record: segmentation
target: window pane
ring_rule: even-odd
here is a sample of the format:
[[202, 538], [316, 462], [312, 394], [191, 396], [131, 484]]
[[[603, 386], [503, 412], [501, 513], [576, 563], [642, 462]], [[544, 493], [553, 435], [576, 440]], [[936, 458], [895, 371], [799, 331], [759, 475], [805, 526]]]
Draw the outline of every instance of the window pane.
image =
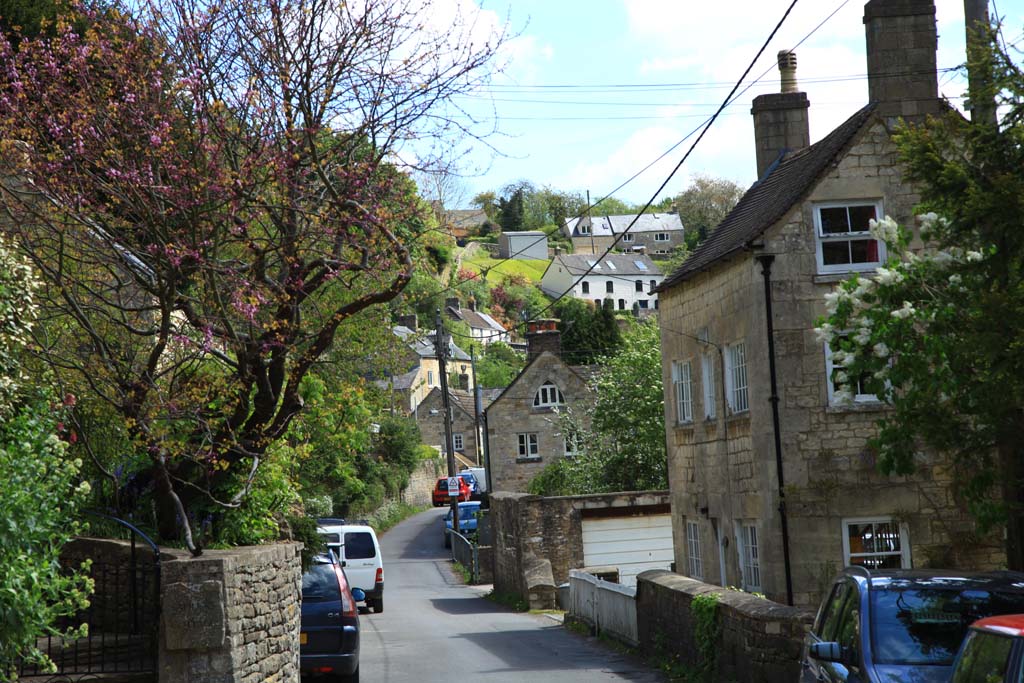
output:
[[876, 218], [875, 205], [867, 205], [865, 206], [853, 206], [849, 207], [849, 212], [850, 230], [857, 232], [868, 232], [869, 228], [869, 221]]
[[[852, 263], [872, 263], [878, 261], [878, 244], [876, 240], [870, 239], [866, 240], [849, 240], [850, 256]], [[828, 245], [823, 245], [823, 249]]]
[[824, 265], [844, 265], [850, 263], [849, 242], [845, 240], [822, 242], [822, 259]]
[[820, 209], [821, 230], [823, 235], [838, 234], [848, 233], [850, 229], [847, 211], [847, 207], [836, 207], [832, 208], [824, 208]]
[[344, 553], [346, 560], [351, 559], [366, 559], [375, 557], [376, 552], [372, 537], [368, 532], [351, 532], [345, 534]]

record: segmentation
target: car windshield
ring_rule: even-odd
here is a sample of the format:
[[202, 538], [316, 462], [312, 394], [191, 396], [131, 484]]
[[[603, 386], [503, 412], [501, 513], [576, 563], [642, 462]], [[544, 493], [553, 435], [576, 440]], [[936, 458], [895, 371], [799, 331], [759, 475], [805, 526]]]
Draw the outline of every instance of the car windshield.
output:
[[871, 588], [872, 639], [875, 661], [880, 664], [921, 665], [951, 665], [970, 624], [981, 618], [994, 615], [1024, 612], [1024, 593], [969, 589], [965, 590], [926, 588], [900, 590]]
[[468, 485], [472, 485], [475, 481], [475, 476], [472, 474], [461, 474], [460, 476]]
[[329, 564], [315, 564], [302, 576], [302, 600], [308, 602], [321, 602], [341, 599], [339, 582], [333, 566]]
[[1003, 682], [1013, 645], [1013, 639], [1007, 636], [985, 631], [972, 630], [965, 643], [952, 679], [952, 683], [987, 683], [991, 681]]
[[345, 534], [344, 555], [346, 560], [359, 559], [366, 559], [375, 557], [376, 551], [372, 537], [369, 532], [349, 532]]

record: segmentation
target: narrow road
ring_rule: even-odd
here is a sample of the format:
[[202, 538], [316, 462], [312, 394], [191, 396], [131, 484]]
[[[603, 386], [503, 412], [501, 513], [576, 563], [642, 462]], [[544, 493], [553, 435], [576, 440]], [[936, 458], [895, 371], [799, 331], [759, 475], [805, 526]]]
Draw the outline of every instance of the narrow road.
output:
[[593, 640], [567, 631], [551, 617], [511, 612], [482, 597], [482, 589], [463, 585], [452, 571], [441, 533], [443, 510], [430, 510], [408, 519], [381, 537], [386, 594], [383, 614], [361, 614], [361, 680], [371, 683], [391, 683], [449, 681], [555, 681], [559, 683], [616, 681], [663, 682], [661, 675]]

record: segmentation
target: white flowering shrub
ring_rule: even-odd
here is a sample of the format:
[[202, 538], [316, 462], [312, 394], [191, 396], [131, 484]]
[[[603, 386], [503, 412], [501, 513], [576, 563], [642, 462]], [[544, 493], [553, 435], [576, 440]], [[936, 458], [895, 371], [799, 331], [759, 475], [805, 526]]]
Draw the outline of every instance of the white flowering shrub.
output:
[[36, 310], [32, 297], [37, 283], [30, 269], [0, 240], [0, 681], [13, 680], [19, 660], [29, 662], [53, 672], [55, 664], [36, 647], [37, 639], [48, 635], [82, 635], [84, 627], [61, 631], [55, 626], [62, 617], [69, 617], [85, 607], [93, 586], [82, 568], [61, 567], [59, 560], [60, 548], [78, 528], [76, 505], [89, 494], [89, 484], [79, 480], [81, 461], [67, 457], [66, 443], [58, 437], [58, 420], [62, 407], [36, 378], [31, 382], [22, 375], [18, 353], [27, 344]]

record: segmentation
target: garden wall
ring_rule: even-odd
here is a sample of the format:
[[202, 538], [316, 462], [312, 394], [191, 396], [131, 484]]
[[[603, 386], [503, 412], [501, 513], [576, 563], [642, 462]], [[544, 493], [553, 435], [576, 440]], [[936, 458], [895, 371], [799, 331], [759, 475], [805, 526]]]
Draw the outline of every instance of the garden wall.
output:
[[714, 680], [742, 683], [773, 683], [798, 680], [800, 673], [799, 659], [804, 635], [815, 615], [810, 611], [782, 605], [757, 596], [704, 583], [665, 570], [651, 570], [639, 574], [636, 597], [638, 639], [641, 648], [649, 654], [676, 658], [684, 667], [699, 669], [704, 663], [696, 634], [698, 630], [691, 604], [695, 597], [714, 593], [718, 595], [717, 621], [720, 628], [718, 637], [705, 651], [714, 653]]

